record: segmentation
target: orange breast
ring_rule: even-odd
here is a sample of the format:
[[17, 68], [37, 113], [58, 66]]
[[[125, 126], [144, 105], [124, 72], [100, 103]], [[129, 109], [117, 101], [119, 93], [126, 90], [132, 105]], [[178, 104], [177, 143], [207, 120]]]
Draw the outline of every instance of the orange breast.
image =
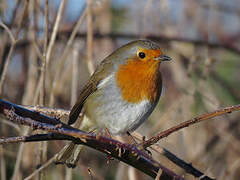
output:
[[117, 83], [117, 84], [121, 90], [121, 92], [122, 96], [125, 101], [133, 103], [137, 103], [145, 99], [146, 99], [153, 103], [158, 99], [161, 92], [162, 86], [161, 73], [160, 75], [159, 68], [159, 62], [155, 60], [142, 61], [137, 59], [133, 59], [135, 60], [128, 60], [126, 64], [124, 65], [120, 65], [119, 69], [116, 75]]

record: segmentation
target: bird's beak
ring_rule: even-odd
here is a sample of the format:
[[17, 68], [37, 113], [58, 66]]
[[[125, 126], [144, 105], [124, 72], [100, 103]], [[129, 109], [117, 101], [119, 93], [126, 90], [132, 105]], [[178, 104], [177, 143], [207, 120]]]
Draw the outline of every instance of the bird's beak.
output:
[[155, 60], [167, 61], [171, 61], [172, 59], [168, 56], [164, 55], [160, 55], [160, 56], [155, 58]]

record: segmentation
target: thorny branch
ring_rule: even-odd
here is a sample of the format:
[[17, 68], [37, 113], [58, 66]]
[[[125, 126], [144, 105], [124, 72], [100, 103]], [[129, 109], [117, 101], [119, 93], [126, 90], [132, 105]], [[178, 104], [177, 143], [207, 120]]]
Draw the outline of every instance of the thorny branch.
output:
[[[172, 162], [183, 169], [188, 173], [192, 175], [197, 178], [198, 177], [205, 177], [210, 179], [212, 178], [207, 177], [204, 173], [194, 167], [193, 165], [186, 162], [181, 159], [175, 155], [171, 152], [164, 148], [161, 148], [156, 144], [152, 146], [151, 147], [152, 150], [158, 152], [156, 153], [160, 153]], [[66, 119], [69, 115], [70, 111], [62, 109], [50, 108], [38, 106], [22, 106], [30, 110], [32, 110], [50, 116], [61, 118], [62, 119], [60, 120], [65, 122], [65, 117]], [[132, 132], [133, 137], [139, 141], [140, 141], [144, 138], [141, 135], [135, 132], [133, 134]], [[14, 139], [9, 138], [10, 143], [12, 140], [14, 143]]]
[[[4, 101], [0, 101], [0, 109], [2, 113], [12, 121], [17, 122], [21, 124], [30, 126], [36, 129], [41, 129], [49, 131], [53, 133], [40, 136], [44, 139], [39, 138], [40, 134], [37, 138], [34, 136], [29, 136], [30, 140], [23, 137], [11, 138], [5, 139], [0, 141], [1, 144], [6, 143], [24, 141], [22, 142], [34, 141], [39, 140], [37, 141], [50, 140], [71, 140], [78, 144], [84, 144], [99, 150], [114, 157], [119, 159], [119, 153], [117, 158], [114, 156], [112, 151], [107, 150], [102, 146], [103, 150], [97, 146], [95, 141], [98, 141], [98, 143], [106, 143], [112, 145], [114, 144], [117, 145], [117, 150], [121, 145], [124, 151], [120, 151], [125, 153], [127, 148], [129, 147], [134, 149], [130, 150], [135, 153], [135, 157], [138, 152], [143, 153], [139, 151], [133, 146], [124, 144], [101, 136], [97, 138], [95, 135], [86, 133], [67, 125], [66, 125], [55, 119], [51, 119], [51, 121], [45, 121], [47, 120], [37, 118], [38, 120], [34, 122], [34, 116], [38, 117], [38, 115], [41, 117], [42, 115], [37, 114], [37, 115], [30, 111], [26, 110], [24, 111], [31, 112], [33, 116], [26, 117], [25, 113], [21, 114], [23, 112], [18, 110], [24, 110], [24, 109], [11, 104], [10, 104]], [[166, 137], [172, 133], [177, 131], [183, 128], [194, 124], [211, 118], [229, 113], [240, 110], [240, 104], [238, 105], [232, 106], [220, 109], [210, 113], [205, 114], [187, 121], [167, 130], [162, 132], [146, 141], [141, 145], [145, 148], [150, 146], [154, 144], [159, 140], [164, 137]], [[205, 175], [203, 179], [212, 179], [206, 176]], [[6, 104], [7, 103], [7, 107], [3, 108]], [[67, 111], [63, 114], [66, 115]], [[18, 113], [15, 113], [17, 109]], [[59, 133], [62, 135], [64, 136], [60, 136]], [[48, 118], [47, 116], [44, 117]], [[95, 142], [92, 144], [90, 143]]]
[[[12, 137], [8, 138], [0, 139], [0, 144], [12, 143], [23, 142], [42, 141], [57, 140], [68, 140], [73, 141], [77, 144], [82, 144], [86, 145], [103, 152], [109, 155], [129, 164], [129, 162], [121, 159], [122, 157], [130, 148], [134, 156], [139, 156], [138, 153], [141, 155], [147, 156], [146, 154], [140, 151], [134, 146], [126, 144], [123, 144], [117, 141], [104, 137], [100, 136], [96, 136], [71, 127], [71, 126], [66, 125], [55, 119], [50, 118], [51, 121], [39, 118], [38, 116], [44, 116], [38, 113], [41, 112], [53, 115], [55, 113], [60, 115], [57, 116], [64, 116], [68, 115], [68, 111], [64, 110], [58, 111], [51, 108], [34, 107], [26, 106], [30, 109], [36, 110], [38, 112], [33, 112], [20, 107], [1, 100], [0, 103], [0, 113], [2, 113], [8, 118], [13, 121], [21, 124], [30, 126], [35, 129], [39, 129], [46, 130], [53, 133], [41, 134], [26, 136]], [[199, 122], [234, 111], [240, 110], [240, 105], [235, 105], [218, 110], [211, 113], [208, 113], [195, 118], [180, 124], [163, 132], [159, 133], [159, 136], [152, 137], [147, 141], [140, 145], [145, 148], [149, 147], [151, 145], [155, 144], [158, 138], [162, 138], [167, 136], [172, 133], [180, 129]], [[208, 179], [212, 179], [196, 169], [190, 164], [188, 164], [183, 161], [170, 152], [164, 149], [164, 154], [172, 161], [184, 169], [189, 173], [201, 179], [207, 180]], [[106, 148], [106, 142], [108, 146], [109, 145], [117, 145], [116, 149], [112, 148]], [[28, 116], [26, 118], [25, 114], [27, 111]], [[38, 117], [35, 122], [34, 117]], [[6, 109], [1, 106], [7, 106]], [[50, 117], [45, 116], [46, 119]], [[32, 114], [28, 114], [30, 111]], [[26, 112], [23, 113], [22, 110]], [[157, 176], [158, 174], [153, 175]], [[94, 142], [97, 141], [98, 143]]]
[[[25, 142], [53, 140], [70, 140], [77, 144], [82, 144], [86, 145], [103, 152], [131, 165], [141, 170], [142, 169], [133, 165], [143, 157], [147, 158], [148, 162], [153, 166], [159, 165], [158, 170], [162, 169], [164, 173], [164, 167], [160, 165], [155, 161], [149, 157], [144, 153], [138, 150], [135, 146], [124, 144], [114, 140], [108, 138], [87, 133], [71, 127], [71, 126], [66, 125], [55, 119], [53, 119], [35, 112], [30, 111], [9, 103], [1, 100], [0, 103], [0, 113], [2, 113], [11, 120], [18, 123], [25, 125], [31, 126], [32, 128], [46, 130], [53, 133], [46, 134], [42, 134], [24, 137], [6, 138], [0, 140], [0, 144], [18, 142]], [[235, 111], [240, 110], [240, 105], [235, 105], [218, 110], [211, 113], [208, 113], [195, 118], [180, 124], [163, 132], [159, 133], [157, 136], [153, 137], [141, 144], [144, 148], [148, 147], [156, 143], [160, 139], [167, 136], [176, 131], [183, 128], [188, 126], [208, 119]], [[132, 158], [130, 163], [128, 158], [131, 156], [137, 157], [136, 162], [132, 163]], [[152, 171], [146, 172], [145, 168], [144, 171], [146, 173], [153, 177], [158, 175], [157, 172], [159, 171], [154, 171], [154, 175], [148, 174]], [[212, 179], [203, 174], [200, 179]], [[194, 169], [191, 165], [185, 169]], [[128, 152], [127, 158], [122, 156]], [[46, 120], [45, 118], [49, 118], [51, 120]], [[195, 174], [194, 177], [200, 177]], [[64, 115], [68, 114], [64, 111]], [[131, 152], [129, 156], [129, 151]], [[171, 157], [173, 155], [170, 153]], [[36, 121], [34, 120], [36, 117]]]
[[[0, 99], [0, 114], [1, 114], [9, 118], [11, 121], [25, 125], [31, 126], [32, 128], [45, 130], [53, 133], [45, 135], [38, 135], [42, 138], [37, 137], [37, 141], [50, 140], [68, 140], [72, 141], [77, 144], [82, 144], [90, 147], [102, 152], [106, 154], [130, 165], [136, 168], [154, 178], [157, 176], [159, 169], [163, 170], [159, 179], [166, 179], [164, 178], [172, 179], [176, 179], [183, 180], [183, 178], [170, 170], [166, 168], [145, 153], [137, 149], [136, 146], [125, 144], [115, 140], [101, 136], [97, 136], [93, 134], [87, 133], [62, 123], [56, 119], [48, 117], [36, 112], [31, 111], [16, 105]], [[36, 136], [31, 136], [28, 138], [24, 137], [20, 137], [18, 140], [24, 142], [35, 141], [33, 140]], [[4, 139], [0, 139], [0, 144], [2, 144], [11, 141], [4, 141]], [[12, 140], [14, 143], [14, 137]]]

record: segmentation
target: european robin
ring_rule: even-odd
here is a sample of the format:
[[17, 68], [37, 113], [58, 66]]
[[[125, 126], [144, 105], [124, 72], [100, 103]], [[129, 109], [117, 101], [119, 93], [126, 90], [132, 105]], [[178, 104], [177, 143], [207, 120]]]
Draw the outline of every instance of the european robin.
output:
[[91, 121], [91, 125], [96, 126], [93, 128], [107, 128], [110, 133], [114, 135], [117, 135], [132, 131], [139, 127], [150, 115], [158, 102], [162, 88], [162, 80], [159, 68], [161, 61], [168, 61], [172, 59], [165, 55], [157, 44], [148, 40], [138, 40], [129, 43], [119, 48], [101, 62], [102, 63], [98, 66], [86, 85], [81, 92], [76, 103], [72, 109], [69, 118], [68, 124], [73, 124], [77, 119], [82, 109], [87, 119]]
[[81, 111], [85, 114], [80, 128], [84, 130], [103, 129], [107, 129], [112, 135], [119, 135], [133, 131], [141, 125], [150, 115], [158, 103], [162, 89], [162, 79], [159, 69], [161, 61], [168, 61], [172, 59], [165, 55], [164, 55], [158, 44], [148, 40], [138, 40], [129, 43], [119, 48], [103, 60], [97, 68], [81, 92], [76, 103], [73, 107], [70, 113], [68, 124], [73, 124], [77, 119]]

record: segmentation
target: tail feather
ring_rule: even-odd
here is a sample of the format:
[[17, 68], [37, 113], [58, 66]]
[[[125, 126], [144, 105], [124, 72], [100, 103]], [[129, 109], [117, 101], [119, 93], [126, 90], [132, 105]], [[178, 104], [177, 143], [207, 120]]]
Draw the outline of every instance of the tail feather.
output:
[[70, 125], [76, 122], [76, 120], [77, 120], [80, 113], [82, 109], [83, 104], [80, 104], [76, 103], [72, 109], [70, 113], [69, 118], [68, 125]]

